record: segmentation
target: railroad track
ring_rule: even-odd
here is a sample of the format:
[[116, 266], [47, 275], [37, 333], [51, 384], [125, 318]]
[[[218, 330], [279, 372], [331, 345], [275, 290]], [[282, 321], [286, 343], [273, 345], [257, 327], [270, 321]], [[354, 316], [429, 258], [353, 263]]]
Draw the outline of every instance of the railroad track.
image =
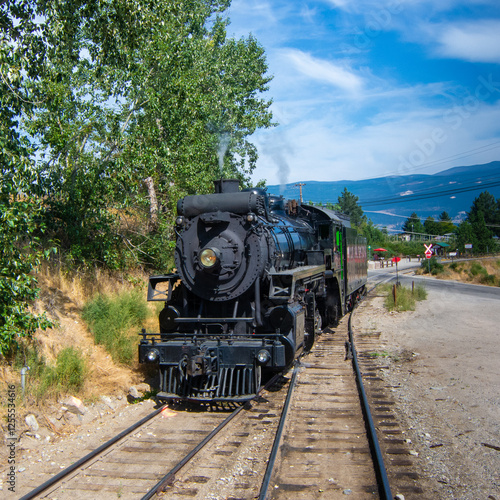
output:
[[[223, 407], [219, 406], [193, 407], [166, 405], [153, 412], [47, 481], [23, 496], [21, 500], [44, 498], [61, 500], [78, 498], [107, 499], [115, 496], [122, 499], [152, 498], [157, 492], [167, 491], [174, 481], [176, 472], [193, 460], [197, 453], [204, 449], [210, 449], [209, 444], [214, 437], [220, 434], [227, 425], [241, 413], [246, 415], [246, 424], [230, 431], [232, 438], [225, 446], [230, 449], [242, 444], [236, 440], [253, 439], [257, 423], [263, 433], [268, 430], [268, 425], [278, 420], [271, 407], [287, 394], [279, 390], [286, 379], [280, 376], [273, 378], [262, 392], [273, 391], [277, 396], [273, 405], [260, 395], [253, 403], [243, 406]], [[214, 457], [222, 463], [230, 453], [225, 449], [216, 449], [211, 460], [213, 469]], [[189, 479], [190, 484], [205, 484], [209, 478], [198, 474]], [[269, 435], [271, 441], [273, 432], [271, 428]], [[187, 489], [196, 492], [191, 486]]]
[[382, 497], [378, 474], [374, 466], [372, 450], [366, 429], [356, 381], [350, 359], [346, 359], [346, 343], [349, 321], [343, 320], [334, 334], [325, 332], [320, 338], [311, 353], [304, 360], [289, 412], [290, 414], [282, 440], [276, 470], [270, 482], [266, 498], [278, 499], [295, 498], [345, 498], [346, 494], [358, 499]]
[[111, 497], [126, 499], [139, 499], [164, 476], [166, 470], [170, 470], [190, 451], [194, 448], [228, 417], [227, 411], [213, 411], [193, 412], [188, 419], [176, 418], [176, 411], [164, 406], [139, 421], [49, 480], [22, 497], [22, 500], [37, 498], [45, 498], [61, 500], [78, 498], [107, 499]]
[[[360, 403], [359, 388], [346, 345], [351, 346], [353, 339], [349, 339], [349, 320], [345, 317], [335, 332], [326, 331], [318, 339], [312, 351], [295, 367], [291, 378], [278, 377], [254, 401], [231, 412], [211, 409], [191, 411], [173, 406], [160, 409], [97, 454], [56, 476], [57, 481], [36, 490], [22, 498], [50, 498], [61, 500], [68, 498], [110, 498], [110, 495], [125, 499], [154, 498], [158, 493], [165, 498], [234, 499], [329, 498], [393, 498], [390, 489], [410, 499], [423, 494], [418, 485], [418, 477], [413, 471], [413, 458], [392, 410], [393, 403], [390, 399], [390, 387], [385, 386], [379, 370], [385, 368], [375, 361], [371, 353], [381, 349], [379, 336], [373, 332], [355, 335], [356, 347], [354, 351], [366, 388], [364, 399], [370, 403], [372, 414], [367, 414]], [[369, 419], [373, 421], [371, 437], [367, 431]]]
[[[425, 493], [420, 486], [420, 479], [415, 466], [417, 456], [412, 450], [404, 430], [399, 424], [395, 410], [395, 403], [391, 395], [394, 387], [386, 383], [383, 376], [383, 371], [389, 368], [382, 357], [376, 355], [386, 349], [381, 340], [381, 332], [375, 331], [362, 331], [358, 330], [355, 335], [359, 364], [363, 377], [367, 398], [371, 411], [385, 465], [387, 475], [392, 491], [403, 494], [406, 500], [420, 499]], [[370, 309], [369, 301], [363, 303], [358, 307]]]

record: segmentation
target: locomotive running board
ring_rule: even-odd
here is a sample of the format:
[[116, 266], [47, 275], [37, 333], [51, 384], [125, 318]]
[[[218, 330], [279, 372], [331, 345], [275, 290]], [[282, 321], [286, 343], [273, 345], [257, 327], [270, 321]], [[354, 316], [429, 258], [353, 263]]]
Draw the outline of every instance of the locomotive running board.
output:
[[322, 278], [326, 270], [326, 265], [317, 265], [315, 266], [308, 266], [287, 270], [271, 273], [269, 275], [271, 280], [269, 296], [270, 299], [291, 299], [295, 294], [295, 288], [298, 283], [305, 285]]

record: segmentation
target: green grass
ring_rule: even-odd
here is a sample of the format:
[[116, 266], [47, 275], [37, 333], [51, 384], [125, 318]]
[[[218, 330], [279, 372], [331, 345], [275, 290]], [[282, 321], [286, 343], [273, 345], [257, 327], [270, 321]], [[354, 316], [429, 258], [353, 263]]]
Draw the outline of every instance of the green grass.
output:
[[481, 275], [484, 276], [488, 275], [487, 270], [479, 263], [475, 261], [471, 264], [470, 270], [470, 274], [473, 276]]
[[141, 292], [126, 292], [112, 297], [99, 295], [85, 305], [82, 315], [94, 336], [95, 342], [104, 346], [116, 362], [129, 365], [133, 361], [137, 348], [137, 328], [141, 326], [147, 318], [148, 313], [147, 304]]
[[384, 304], [387, 310], [401, 312], [410, 310], [411, 311], [415, 310], [416, 302], [424, 300], [427, 298], [427, 290], [421, 285], [417, 285], [413, 289], [400, 286], [395, 287], [396, 300], [394, 300], [394, 287], [390, 284], [386, 284], [381, 289], [381, 291], [386, 293]]
[[83, 388], [87, 371], [86, 362], [82, 355], [81, 351], [73, 347], [68, 347], [61, 350], [58, 355], [55, 366], [47, 366], [41, 379], [41, 387], [42, 393], [49, 392], [63, 393], [64, 392], [77, 392]]
[[36, 347], [31, 347], [22, 352], [18, 352], [15, 362], [15, 366], [19, 370], [24, 366], [30, 366], [26, 376], [26, 390], [25, 394], [33, 396], [38, 401], [50, 397], [57, 397], [62, 394], [71, 393], [77, 393], [83, 388], [88, 371], [86, 361], [82, 353], [79, 349], [72, 347], [68, 347], [63, 349], [58, 353], [55, 364], [50, 364], [41, 356]]

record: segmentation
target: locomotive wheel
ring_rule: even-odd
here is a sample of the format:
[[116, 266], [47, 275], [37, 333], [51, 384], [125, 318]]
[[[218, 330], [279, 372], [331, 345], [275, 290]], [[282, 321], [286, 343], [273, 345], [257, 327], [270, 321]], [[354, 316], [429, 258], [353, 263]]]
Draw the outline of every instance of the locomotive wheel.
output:
[[326, 318], [327, 326], [337, 326], [341, 315], [340, 300], [338, 294], [331, 290], [327, 292], [326, 305]]
[[323, 325], [323, 322], [322, 317], [318, 309], [316, 309], [315, 312], [315, 333], [321, 333]]
[[315, 312], [314, 325], [313, 332], [306, 332], [304, 340], [304, 347], [305, 351], [308, 351], [312, 348], [316, 338], [316, 335], [320, 334], [322, 330], [322, 317], [318, 309], [316, 309]]
[[306, 332], [304, 339], [304, 350], [306, 351], [310, 351], [310, 350], [313, 346], [315, 339], [316, 336], [315, 333], [308, 333]]

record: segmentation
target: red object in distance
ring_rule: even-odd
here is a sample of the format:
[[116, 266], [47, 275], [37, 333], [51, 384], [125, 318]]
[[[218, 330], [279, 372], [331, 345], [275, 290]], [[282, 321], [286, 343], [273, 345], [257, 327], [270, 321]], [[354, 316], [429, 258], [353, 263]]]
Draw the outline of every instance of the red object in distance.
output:
[[392, 261], [396, 263], [402, 260], [401, 259], [400, 257], [394, 257], [393, 256]]
[[387, 250], [383, 248], [378, 248], [373, 250], [375, 252], [386, 252]]

